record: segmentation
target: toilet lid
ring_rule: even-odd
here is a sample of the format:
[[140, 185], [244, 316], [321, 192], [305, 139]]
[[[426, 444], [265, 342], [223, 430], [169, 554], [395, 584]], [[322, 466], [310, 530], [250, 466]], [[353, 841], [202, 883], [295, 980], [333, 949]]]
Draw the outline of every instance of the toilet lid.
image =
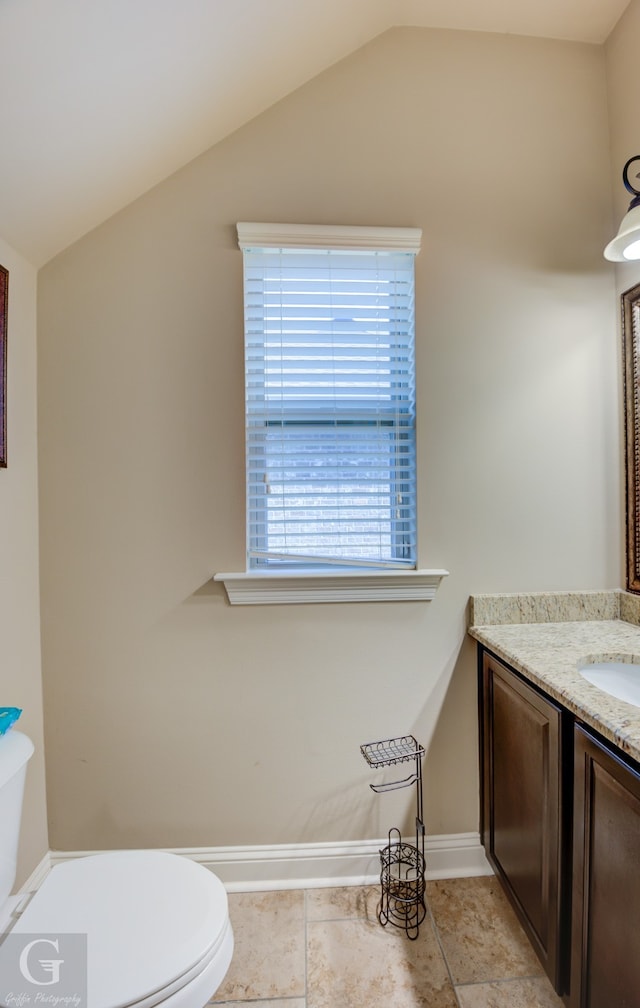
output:
[[158, 851], [119, 851], [76, 859], [54, 867], [13, 928], [13, 933], [87, 933], [88, 955], [88, 1002], [91, 1008], [125, 1008], [134, 1004], [154, 1005], [191, 980], [214, 957], [229, 927], [227, 894], [220, 880], [205, 867], [181, 856]]

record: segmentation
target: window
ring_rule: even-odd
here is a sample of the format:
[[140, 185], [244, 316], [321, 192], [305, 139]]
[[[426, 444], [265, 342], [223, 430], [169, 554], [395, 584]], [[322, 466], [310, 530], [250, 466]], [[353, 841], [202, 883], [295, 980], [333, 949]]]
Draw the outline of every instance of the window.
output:
[[237, 225], [244, 256], [248, 566], [251, 570], [332, 567], [416, 568], [415, 390], [414, 365], [414, 260], [421, 234], [418, 230], [306, 228], [283, 241], [283, 227]]
[[412, 228], [366, 228], [238, 223], [238, 239], [244, 258], [247, 506], [247, 571], [234, 574], [216, 574], [214, 579], [224, 582], [231, 604], [383, 600], [431, 600], [446, 570], [417, 570], [414, 333], [414, 261], [420, 247], [421, 230]]

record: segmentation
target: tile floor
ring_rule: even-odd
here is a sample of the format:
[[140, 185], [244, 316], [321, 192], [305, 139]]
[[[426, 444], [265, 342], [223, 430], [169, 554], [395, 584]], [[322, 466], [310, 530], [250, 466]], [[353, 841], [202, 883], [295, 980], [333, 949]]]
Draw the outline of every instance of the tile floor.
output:
[[235, 935], [235, 951], [230, 970], [210, 1004], [228, 1006], [249, 1005], [253, 1008], [562, 1008], [562, 1001], [556, 996], [496, 880], [492, 877], [427, 882], [426, 891], [428, 912], [416, 941], [409, 941], [404, 933], [390, 925], [383, 929], [376, 920], [379, 887], [358, 887], [229, 894], [230, 913]]

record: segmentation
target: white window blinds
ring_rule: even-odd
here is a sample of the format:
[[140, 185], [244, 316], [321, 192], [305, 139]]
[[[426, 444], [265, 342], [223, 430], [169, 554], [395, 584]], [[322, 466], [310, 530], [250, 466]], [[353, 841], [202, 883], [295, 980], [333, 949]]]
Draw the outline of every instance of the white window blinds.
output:
[[248, 558], [250, 569], [299, 566], [416, 567], [415, 385], [414, 374], [414, 260], [421, 234], [417, 229], [360, 229], [238, 224], [238, 235], [244, 256]]

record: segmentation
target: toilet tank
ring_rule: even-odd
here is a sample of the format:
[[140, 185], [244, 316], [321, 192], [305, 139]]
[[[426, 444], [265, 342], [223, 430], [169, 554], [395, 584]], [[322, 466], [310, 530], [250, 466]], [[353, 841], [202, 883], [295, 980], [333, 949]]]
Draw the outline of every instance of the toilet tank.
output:
[[18, 845], [23, 795], [27, 764], [34, 750], [33, 744], [27, 735], [10, 728], [4, 735], [0, 736], [0, 909], [11, 893], [15, 881]]

